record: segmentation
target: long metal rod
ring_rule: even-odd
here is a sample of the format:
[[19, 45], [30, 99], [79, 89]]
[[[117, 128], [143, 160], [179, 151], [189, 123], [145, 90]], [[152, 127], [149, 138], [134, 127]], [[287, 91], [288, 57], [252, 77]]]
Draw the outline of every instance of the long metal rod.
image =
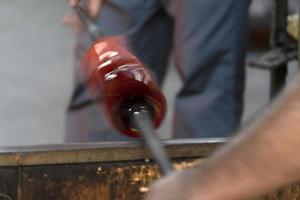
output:
[[92, 39], [92, 40], [96, 40], [105, 36], [105, 33], [104, 33], [99, 29], [95, 23], [88, 15], [85, 9], [78, 5], [79, 6], [75, 6], [74, 9], [77, 14], [78, 15], [85, 26], [87, 31]]
[[[170, 161], [164, 148], [162, 144], [159, 140], [155, 135], [154, 127], [153, 127], [149, 112], [146, 110], [142, 110], [133, 113], [132, 122], [137, 129], [138, 129], [140, 133], [144, 143], [147, 149], [151, 152], [154, 159], [157, 163], [160, 169], [162, 174], [166, 175], [172, 172], [171, 162]], [[93, 40], [95, 40], [105, 36], [105, 35], [97, 26], [82, 7], [79, 6], [75, 6], [74, 9], [86, 27], [87, 30]]]
[[[79, 5], [78, 5], [74, 7], [74, 10], [81, 20], [85, 27], [92, 40], [95, 41], [105, 36], [105, 33], [102, 32], [88, 15], [85, 9]], [[80, 96], [86, 89], [85, 85], [81, 85], [77, 86], [72, 97], [70, 105], [68, 109], [70, 111], [75, 111], [86, 107], [92, 105], [98, 101], [99, 101], [99, 97], [98, 97], [94, 99], [85, 99], [78, 102], [77, 101], [77, 100]]]
[[132, 122], [136, 129], [137, 128], [140, 133], [145, 146], [149, 150], [157, 164], [160, 170], [163, 175], [168, 175], [172, 170], [171, 162], [170, 161], [166, 151], [159, 139], [156, 137], [150, 114], [147, 110], [143, 110], [134, 112], [133, 111]]

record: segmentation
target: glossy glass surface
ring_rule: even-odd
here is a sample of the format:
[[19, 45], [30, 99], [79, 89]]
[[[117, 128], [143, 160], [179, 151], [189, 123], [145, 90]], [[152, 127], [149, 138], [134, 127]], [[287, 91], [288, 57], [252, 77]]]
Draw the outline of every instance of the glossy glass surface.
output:
[[132, 107], [138, 104], [147, 105], [151, 110], [155, 128], [159, 126], [165, 114], [166, 108], [166, 102], [164, 96], [155, 82], [152, 76], [145, 66], [134, 56], [130, 52], [126, 46], [124, 38], [120, 37], [107, 37], [95, 42], [88, 50], [83, 60], [82, 67], [87, 76], [89, 86], [96, 90], [102, 89], [103, 102], [107, 115], [114, 127], [128, 136], [137, 137], [138, 133], [131, 125], [129, 117], [129, 112]]

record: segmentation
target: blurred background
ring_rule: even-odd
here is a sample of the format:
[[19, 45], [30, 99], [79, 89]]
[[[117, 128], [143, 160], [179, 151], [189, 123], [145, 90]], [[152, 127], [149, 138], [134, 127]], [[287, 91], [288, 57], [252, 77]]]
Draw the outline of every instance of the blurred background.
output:
[[[0, 58], [1, 62], [0, 71], [0, 145], [22, 145], [52, 143], [63, 143], [66, 123], [66, 110], [68, 106], [74, 85], [73, 83], [74, 71], [73, 65], [75, 34], [61, 23], [62, 16], [71, 11], [66, 1], [56, 0], [28, 0], [24, 1], [12, 0], [0, 0]], [[271, 15], [271, 0], [253, 0], [250, 9], [249, 34], [249, 48], [247, 60], [255, 59], [257, 55], [268, 49]], [[245, 110], [242, 122], [246, 123], [257, 115], [269, 101], [269, 72], [262, 70], [247, 67], [245, 102]], [[171, 61], [169, 71], [163, 89], [167, 97], [168, 105], [168, 115], [159, 131], [163, 139], [170, 137], [172, 114], [175, 95], [182, 84]], [[290, 11], [295, 13], [295, 1], [290, 6]], [[291, 73], [295, 68], [296, 63], [290, 63]]]

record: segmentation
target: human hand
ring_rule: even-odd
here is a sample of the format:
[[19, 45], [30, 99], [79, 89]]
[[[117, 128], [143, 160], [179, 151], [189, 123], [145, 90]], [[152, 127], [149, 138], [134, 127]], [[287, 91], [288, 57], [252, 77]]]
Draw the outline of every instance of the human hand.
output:
[[[73, 31], [77, 32], [81, 32], [84, 28], [84, 26], [80, 19], [76, 13], [69, 13], [65, 15], [62, 20], [63, 24], [64, 24], [70, 27]], [[89, 16], [92, 18], [96, 18], [99, 14], [102, 6], [105, 0], [88, 0], [87, 8], [88, 10]], [[76, 6], [79, 4], [80, 0], [69, 0], [69, 5], [72, 7]]]
[[[95, 18], [99, 15], [101, 9], [103, 4], [106, 0], [87, 0], [87, 6], [88, 12], [90, 16], [90, 17]], [[72, 8], [73, 7], [79, 4], [80, 0], [69, 0], [69, 4]]]

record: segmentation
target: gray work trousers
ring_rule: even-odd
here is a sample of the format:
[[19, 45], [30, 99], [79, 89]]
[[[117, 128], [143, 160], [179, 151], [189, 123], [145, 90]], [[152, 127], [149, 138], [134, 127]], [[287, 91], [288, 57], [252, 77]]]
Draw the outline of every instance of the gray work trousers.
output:
[[[245, 58], [249, 0], [160, 0], [111, 0], [109, 4], [102, 10], [97, 23], [104, 32], [114, 35], [127, 34], [134, 52], [155, 74], [159, 83], [162, 84], [167, 70], [169, 56], [172, 50], [176, 67], [184, 84], [176, 96], [173, 134], [175, 138], [226, 137], [233, 133], [239, 126], [242, 112], [245, 70], [244, 60]], [[87, 34], [80, 39], [84, 49], [91, 44]], [[111, 140], [116, 137], [110, 133]]]

